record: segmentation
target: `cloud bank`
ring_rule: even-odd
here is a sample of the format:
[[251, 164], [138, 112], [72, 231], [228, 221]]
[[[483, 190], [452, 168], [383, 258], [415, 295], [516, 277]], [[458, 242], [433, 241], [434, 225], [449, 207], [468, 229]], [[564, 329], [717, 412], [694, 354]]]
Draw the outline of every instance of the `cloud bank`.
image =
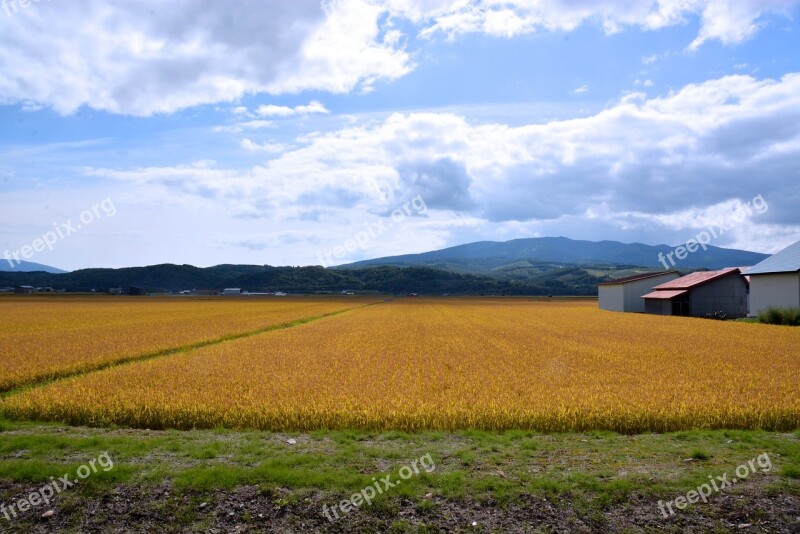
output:
[[504, 224], [587, 224], [647, 232], [663, 229], [678, 230], [704, 226], [706, 219], [733, 205], [762, 194], [771, 208], [757, 219], [762, 231], [798, 232], [796, 208], [800, 201], [800, 74], [792, 72], [777, 80], [734, 75], [687, 86], [678, 91], [650, 99], [632, 92], [606, 109], [590, 117], [513, 127], [501, 124], [473, 124], [455, 113], [400, 113], [333, 131], [300, 137], [292, 146], [243, 144], [244, 150], [262, 150], [277, 154], [272, 160], [245, 170], [218, 168], [212, 161], [180, 166], [125, 169], [87, 169], [87, 174], [155, 189], [163, 197], [207, 199], [233, 216], [276, 220], [333, 214], [353, 209], [380, 214], [416, 195], [422, 195], [431, 211], [448, 212], [450, 217]]
[[699, 35], [687, 46], [694, 50], [711, 39], [732, 45], [746, 40], [761, 28], [765, 15], [785, 13], [798, 2], [785, 0], [664, 0], [655, 1], [481, 0], [291, 0], [219, 2], [212, 0], [192, 0], [176, 3], [148, 0], [112, 3], [78, 0], [67, 2], [36, 2], [25, 8], [12, 2], [0, 16], [0, 102], [22, 104], [27, 110], [47, 106], [68, 115], [84, 106], [113, 113], [143, 116], [172, 112], [198, 105], [233, 101], [251, 94], [283, 94], [318, 91], [338, 94], [372, 90], [377, 82], [395, 80], [409, 73], [416, 64], [408, 43], [421, 50], [440, 35], [452, 40], [470, 32], [505, 38], [538, 31], [571, 31], [584, 24], [596, 24], [610, 34], [631, 27], [653, 30], [686, 23], [694, 17], [700, 21]]

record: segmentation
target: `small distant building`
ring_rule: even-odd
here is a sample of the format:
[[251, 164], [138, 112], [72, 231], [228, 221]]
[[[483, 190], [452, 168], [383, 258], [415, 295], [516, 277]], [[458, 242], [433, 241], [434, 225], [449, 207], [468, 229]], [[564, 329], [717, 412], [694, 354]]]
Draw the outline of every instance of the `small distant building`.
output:
[[720, 270], [696, 272], [659, 285], [654, 287], [652, 292], [642, 297], [646, 313], [661, 315], [692, 316], [703, 316], [721, 313], [729, 317], [743, 317], [747, 315], [748, 284], [738, 267]]
[[131, 286], [128, 290], [128, 295], [133, 296], [139, 296], [144, 295], [146, 294], [144, 289], [140, 287], [135, 286]]
[[192, 289], [190, 293], [191, 295], [200, 296], [216, 296], [220, 294], [220, 291], [216, 289]]
[[123, 291], [122, 287], [117, 287], [113, 288], [109, 288], [107, 292], [111, 295], [122, 295]]
[[25, 285], [21, 285], [14, 288], [14, 292], [18, 294], [32, 294], [35, 292], [35, 288], [33, 286]]
[[676, 271], [660, 271], [634, 275], [605, 282], [598, 284], [599, 308], [605, 310], [627, 312], [645, 312], [645, 303], [641, 297], [651, 291], [654, 286], [679, 278], [680, 274]]
[[287, 296], [287, 294], [285, 292], [277, 291], [273, 294], [276, 296]]
[[225, 288], [222, 293], [224, 295], [241, 295], [242, 293], [242, 289], [240, 288]]
[[747, 270], [745, 274], [750, 278], [750, 304], [749, 315], [753, 317], [770, 307], [785, 307], [800, 308], [800, 240], [766, 259]]

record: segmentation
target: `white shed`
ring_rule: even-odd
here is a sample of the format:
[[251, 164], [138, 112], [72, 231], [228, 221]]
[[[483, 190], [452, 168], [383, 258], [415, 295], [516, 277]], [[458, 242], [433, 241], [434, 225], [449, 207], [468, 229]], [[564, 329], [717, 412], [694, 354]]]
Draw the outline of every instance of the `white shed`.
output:
[[750, 280], [750, 304], [749, 315], [753, 317], [770, 307], [785, 307], [800, 308], [800, 240], [792, 245], [762, 261], [744, 273]]
[[676, 271], [659, 271], [639, 274], [602, 283], [598, 285], [599, 306], [603, 310], [631, 312], [645, 312], [645, 302], [641, 297], [650, 292], [652, 288], [660, 284], [679, 278], [680, 274]]

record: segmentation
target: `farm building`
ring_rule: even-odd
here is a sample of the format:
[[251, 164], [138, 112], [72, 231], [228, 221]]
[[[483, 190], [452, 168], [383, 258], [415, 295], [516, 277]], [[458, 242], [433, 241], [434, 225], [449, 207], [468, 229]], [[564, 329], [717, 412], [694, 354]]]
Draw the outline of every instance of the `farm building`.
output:
[[655, 285], [676, 279], [681, 275], [676, 271], [657, 272], [645, 273], [617, 279], [598, 284], [599, 305], [600, 309], [612, 311], [635, 312], [645, 312], [645, 304], [641, 297], [650, 292]]
[[33, 294], [35, 290], [33, 286], [25, 285], [19, 285], [21, 286], [16, 286], [14, 292], [18, 294]]
[[220, 295], [220, 291], [217, 289], [192, 289], [190, 292], [191, 295], [202, 296], [215, 296]]
[[750, 307], [749, 314], [753, 316], [770, 307], [800, 307], [800, 240], [787, 248], [773, 255], [746, 271], [746, 275], [750, 278]]
[[748, 284], [738, 267], [720, 270], [696, 272], [659, 285], [654, 287], [652, 292], [642, 297], [645, 304], [645, 313], [662, 315], [701, 316], [719, 313], [732, 317], [744, 317], [747, 313]]
[[240, 288], [225, 288], [222, 293], [224, 295], [241, 295], [242, 293], [242, 289]]

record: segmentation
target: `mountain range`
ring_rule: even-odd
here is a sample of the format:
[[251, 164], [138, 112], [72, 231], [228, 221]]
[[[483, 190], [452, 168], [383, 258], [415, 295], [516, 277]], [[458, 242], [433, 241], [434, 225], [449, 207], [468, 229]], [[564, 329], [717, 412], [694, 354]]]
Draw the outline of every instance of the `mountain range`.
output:
[[[174, 292], [193, 289], [216, 289], [236, 287], [251, 291], [279, 291], [309, 293], [334, 292], [349, 290], [389, 293], [424, 293], [534, 295], [591, 295], [597, 293], [597, 284], [615, 278], [665, 268], [659, 260], [674, 250], [666, 245], [653, 246], [636, 243], [626, 244], [612, 241], [590, 242], [559, 237], [520, 239], [504, 242], [477, 242], [425, 253], [374, 259], [327, 269], [320, 266], [298, 267], [277, 267], [266, 265], [239, 265], [225, 264], [204, 268], [187, 265], [166, 264], [116, 269], [87, 269], [65, 272], [49, 267], [25, 262], [12, 271], [0, 271], [0, 288], [27, 285], [75, 291], [104, 291], [114, 288], [138, 287], [147, 292]], [[709, 246], [668, 267], [686, 271], [753, 265], [768, 256], [764, 254]]]
[[[635, 266], [659, 269], [719, 269], [731, 266], [751, 266], [765, 259], [769, 255], [746, 251], [709, 246], [688, 254], [680, 261], [674, 253], [675, 248], [667, 245], [649, 245], [638, 243], [624, 243], [613, 241], [594, 241], [574, 240], [563, 237], [520, 238], [506, 242], [484, 241], [466, 244], [429, 252], [371, 259], [340, 266], [337, 268], [362, 268], [379, 265], [428, 267], [455, 272], [514, 278], [528, 278], [556, 268], [570, 266]], [[667, 258], [671, 251], [674, 264]]]
[[0, 259], [0, 272], [44, 272], [57, 274], [68, 272], [57, 268], [46, 265], [33, 262], [21, 261], [17, 264], [16, 260], [9, 261], [5, 259]]

